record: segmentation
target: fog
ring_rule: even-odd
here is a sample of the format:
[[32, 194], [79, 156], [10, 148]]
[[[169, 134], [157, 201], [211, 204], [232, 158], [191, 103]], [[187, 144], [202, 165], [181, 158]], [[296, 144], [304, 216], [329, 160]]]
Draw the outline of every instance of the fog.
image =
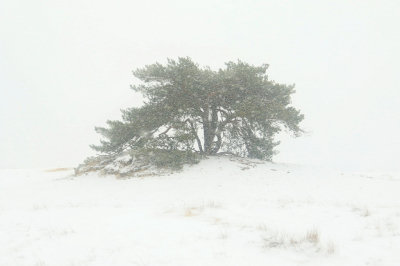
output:
[[284, 134], [278, 137], [283, 141], [276, 149], [280, 151], [274, 161], [319, 166], [346, 171], [400, 171], [400, 91], [397, 86], [400, 82], [400, 1], [161, 1], [23, 1], [1, 0], [0, 8], [0, 168], [75, 167], [89, 156], [95, 155], [88, 144], [98, 144], [100, 137], [94, 130], [94, 126], [105, 126], [106, 119], [120, 119], [120, 109], [140, 105], [143, 99], [128, 87], [136, 82], [131, 70], [156, 62], [165, 63], [167, 58], [175, 59], [179, 56], [188, 56], [201, 65], [217, 69], [224, 66], [224, 62], [241, 60], [254, 65], [269, 64], [268, 77], [279, 83], [296, 84], [296, 92], [293, 96], [293, 106], [306, 115], [301, 125], [308, 133], [296, 140]]

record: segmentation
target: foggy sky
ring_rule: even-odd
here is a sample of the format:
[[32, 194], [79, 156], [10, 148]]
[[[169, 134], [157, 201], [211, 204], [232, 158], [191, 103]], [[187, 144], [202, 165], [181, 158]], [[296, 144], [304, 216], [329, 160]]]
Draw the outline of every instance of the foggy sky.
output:
[[120, 119], [120, 109], [141, 105], [142, 99], [130, 89], [128, 85], [137, 83], [131, 71], [156, 62], [165, 63], [167, 58], [175, 59], [179, 56], [188, 56], [203, 66], [207, 65], [214, 69], [222, 68], [225, 62], [241, 60], [254, 65], [269, 64], [268, 77], [279, 83], [296, 84], [296, 92], [293, 96], [293, 106], [306, 115], [301, 125], [308, 133], [302, 137], [293, 139], [284, 134], [279, 137], [283, 143], [276, 148], [281, 152], [273, 159], [278, 162], [296, 163], [352, 171], [400, 171], [400, 91], [400, 1], [172, 1], [24, 1], [0, 0], [0, 168], [16, 168], [76, 166], [89, 156], [96, 155], [87, 145], [99, 143], [100, 136], [94, 132], [94, 126], [105, 126], [106, 119]]

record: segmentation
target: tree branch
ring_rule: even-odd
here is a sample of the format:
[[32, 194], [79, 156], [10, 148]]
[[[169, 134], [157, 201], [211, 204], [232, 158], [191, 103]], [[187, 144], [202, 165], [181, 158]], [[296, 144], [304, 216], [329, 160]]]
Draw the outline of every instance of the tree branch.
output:
[[188, 122], [190, 124], [192, 131], [192, 132], [194, 135], [196, 139], [200, 152], [203, 153], [202, 145], [197, 133], [194, 126], [192, 121], [190, 119], [186, 119], [185, 122]]
[[162, 135], [164, 135], [162, 134], [166, 135], [166, 133], [171, 129], [175, 127], [173, 126], [169, 126], [171, 127], [167, 128], [168, 129], [163, 132], [159, 134]]

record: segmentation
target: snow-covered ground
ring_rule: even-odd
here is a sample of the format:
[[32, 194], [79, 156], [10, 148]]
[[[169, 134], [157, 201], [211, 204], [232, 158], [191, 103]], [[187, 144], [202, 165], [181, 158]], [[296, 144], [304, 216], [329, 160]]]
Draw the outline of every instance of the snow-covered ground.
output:
[[99, 176], [95, 173], [74, 177], [72, 169], [64, 171], [24, 170], [0, 170], [0, 265], [194, 265], [400, 265], [400, 173], [338, 173], [315, 168], [286, 164], [262, 163], [258, 161], [231, 159], [227, 157], [212, 157], [179, 173], [163, 176], [150, 176], [141, 178], [117, 179], [113, 176]]

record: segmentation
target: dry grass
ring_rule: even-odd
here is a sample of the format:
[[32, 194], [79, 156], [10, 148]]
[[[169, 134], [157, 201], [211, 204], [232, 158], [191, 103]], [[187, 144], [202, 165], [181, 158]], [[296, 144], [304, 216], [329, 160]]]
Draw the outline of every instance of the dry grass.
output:
[[397, 235], [397, 231], [399, 227], [399, 224], [397, 224], [390, 220], [387, 220], [386, 222], [386, 226], [388, 230], [389, 231], [391, 232], [393, 236], [396, 236]]
[[73, 169], [71, 168], [53, 168], [55, 169], [50, 169], [44, 171], [46, 172], [52, 172], [67, 171]]
[[335, 243], [331, 240], [327, 243], [326, 248], [328, 253], [334, 253], [336, 251], [336, 247]]
[[183, 214], [187, 217], [190, 217], [198, 215], [202, 210], [203, 209], [199, 208], [191, 207], [193, 208], [188, 208], [185, 210], [185, 214]]
[[363, 240], [364, 236], [362, 232], [363, 231], [355, 231], [355, 234], [353, 240], [355, 241], [359, 241]]
[[[268, 230], [263, 238], [265, 242], [265, 246], [271, 248], [284, 247], [286, 248], [290, 246], [295, 248], [303, 244], [309, 243], [313, 245], [317, 250], [317, 251], [321, 249], [320, 241], [320, 233], [317, 228], [313, 228], [302, 234], [290, 233], [284, 230]], [[260, 230], [266, 231], [266, 225], [260, 225], [256, 228]], [[330, 247], [334, 251], [334, 245], [328, 245], [327, 251], [330, 252], [329, 249]]]
[[362, 212], [362, 216], [365, 217], [367, 217], [371, 215], [371, 212], [369, 208], [367, 207], [365, 207]]
[[34, 210], [48, 210], [48, 208], [46, 204], [39, 205], [35, 204], [33, 207]]
[[379, 220], [375, 220], [375, 228], [377, 232], [377, 235], [380, 237], [384, 236], [383, 235], [383, 228], [381, 222]]
[[219, 209], [223, 208], [223, 204], [219, 202], [213, 201], [208, 201], [210, 202], [206, 203], [203, 202], [197, 205], [191, 206], [186, 207], [185, 209], [184, 216], [189, 217], [198, 215], [202, 212], [207, 208], [215, 209]]
[[185, 214], [186, 217], [190, 217], [195, 215], [192, 210], [193, 209], [186, 209]]
[[258, 230], [263, 231], [267, 231], [268, 229], [267, 225], [265, 223], [261, 223], [257, 225], [256, 228]]
[[309, 230], [306, 235], [306, 240], [311, 243], [318, 244], [320, 241], [320, 235], [319, 231], [315, 228], [314, 228], [310, 230]]
[[229, 230], [226, 226], [224, 227], [220, 227], [219, 230], [219, 238], [222, 239], [227, 239], [229, 235]]
[[223, 208], [223, 204], [219, 202], [211, 201], [209, 201], [206, 206], [206, 207], [211, 208], [213, 208], [218, 209]]

